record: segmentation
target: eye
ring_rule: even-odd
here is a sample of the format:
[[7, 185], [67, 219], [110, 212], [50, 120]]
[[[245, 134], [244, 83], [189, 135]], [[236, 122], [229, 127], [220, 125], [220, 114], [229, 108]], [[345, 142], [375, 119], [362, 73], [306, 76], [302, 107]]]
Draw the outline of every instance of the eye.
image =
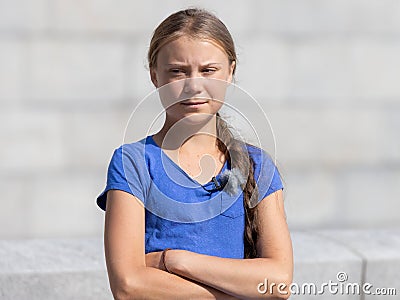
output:
[[212, 74], [217, 70], [214, 68], [206, 68], [202, 70], [202, 73], [207, 74]]
[[180, 75], [185, 74], [185, 71], [181, 69], [175, 68], [174, 69], [170, 69], [169, 72], [174, 75]]

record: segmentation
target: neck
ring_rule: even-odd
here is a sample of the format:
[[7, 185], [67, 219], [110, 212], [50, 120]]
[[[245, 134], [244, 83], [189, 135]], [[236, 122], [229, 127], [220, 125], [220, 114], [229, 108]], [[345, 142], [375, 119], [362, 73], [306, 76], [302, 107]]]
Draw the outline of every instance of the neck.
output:
[[161, 130], [156, 134], [154, 136], [155, 141], [164, 149], [169, 150], [175, 150], [180, 148], [183, 151], [200, 152], [198, 151], [209, 149], [215, 149], [216, 143], [216, 117], [215, 115], [207, 122], [195, 124], [189, 124], [182, 122], [170, 122], [166, 120]]

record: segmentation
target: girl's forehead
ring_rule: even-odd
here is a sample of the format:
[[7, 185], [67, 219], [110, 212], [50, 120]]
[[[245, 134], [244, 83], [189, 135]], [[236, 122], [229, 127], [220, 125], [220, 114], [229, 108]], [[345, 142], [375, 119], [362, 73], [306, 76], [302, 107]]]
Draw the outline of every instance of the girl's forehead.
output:
[[199, 60], [199, 61], [212, 59], [216, 59], [220, 61], [228, 58], [226, 53], [224, 49], [216, 42], [209, 39], [189, 38], [184, 36], [167, 43], [161, 47], [158, 55], [158, 59], [163, 61], [167, 60], [188, 61], [186, 60], [194, 61]]

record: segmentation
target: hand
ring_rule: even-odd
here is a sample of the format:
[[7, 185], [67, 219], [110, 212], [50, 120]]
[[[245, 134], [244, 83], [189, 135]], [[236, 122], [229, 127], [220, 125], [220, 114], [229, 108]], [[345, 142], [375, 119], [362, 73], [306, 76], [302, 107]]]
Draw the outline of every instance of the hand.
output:
[[167, 267], [169, 269], [168, 270], [176, 275], [180, 275], [185, 271], [186, 261], [191, 259], [190, 258], [190, 254], [195, 255], [197, 254], [186, 250], [176, 249], [172, 249], [165, 252], [165, 262], [164, 260], [165, 265], [161, 262], [165, 271]]
[[[183, 259], [186, 257], [185, 254], [188, 251], [182, 250], [171, 249], [166, 252], [165, 261], [170, 271], [174, 270], [178, 270], [182, 267]], [[146, 267], [151, 267], [159, 269], [165, 271], [167, 271], [162, 260], [162, 252], [164, 251], [155, 251], [157, 252], [152, 252], [148, 253], [145, 255]]]
[[161, 260], [161, 257], [162, 251], [158, 251], [156, 252], [151, 252], [146, 254], [145, 257], [146, 267], [151, 267], [156, 268], [161, 270], [165, 270], [165, 269]]

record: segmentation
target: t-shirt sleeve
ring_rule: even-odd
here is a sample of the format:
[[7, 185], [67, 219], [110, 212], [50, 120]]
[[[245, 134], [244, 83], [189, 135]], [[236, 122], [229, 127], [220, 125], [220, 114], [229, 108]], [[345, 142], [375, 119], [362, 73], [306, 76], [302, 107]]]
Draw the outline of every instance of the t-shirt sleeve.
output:
[[284, 188], [281, 178], [280, 174], [277, 167], [271, 157], [264, 150], [257, 148], [253, 156], [252, 155], [255, 164], [254, 175], [257, 183], [258, 189], [258, 201], [260, 201], [266, 197], [274, 192]]
[[[97, 197], [97, 204], [102, 210], [106, 211], [107, 192], [110, 190], [121, 190], [131, 194], [143, 201], [143, 190], [138, 169], [135, 165], [132, 165], [132, 160], [123, 159], [123, 145], [114, 151], [108, 167], [107, 176], [107, 181], [106, 186], [102, 193]], [[129, 168], [128, 175], [129, 173], [129, 184], [127, 179], [125, 169]], [[130, 165], [126, 162], [129, 161]]]

